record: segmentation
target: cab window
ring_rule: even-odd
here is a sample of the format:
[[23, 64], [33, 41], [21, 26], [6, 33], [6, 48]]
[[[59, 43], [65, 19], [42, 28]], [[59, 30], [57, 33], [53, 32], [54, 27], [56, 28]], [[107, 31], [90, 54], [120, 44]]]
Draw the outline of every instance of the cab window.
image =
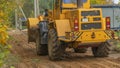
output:
[[77, 0], [63, 0], [63, 3], [68, 4], [73, 3], [77, 4]]

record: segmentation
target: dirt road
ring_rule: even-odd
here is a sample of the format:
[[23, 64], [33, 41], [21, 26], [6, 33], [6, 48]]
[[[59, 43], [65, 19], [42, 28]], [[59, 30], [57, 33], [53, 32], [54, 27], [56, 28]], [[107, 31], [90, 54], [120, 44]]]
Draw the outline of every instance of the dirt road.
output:
[[[12, 54], [18, 57], [19, 57], [19, 62], [17, 62], [14, 64], [15, 68], [120, 68], [120, 58], [119, 60], [120, 55], [118, 54], [111, 54], [110, 57], [102, 58], [97, 58], [93, 57], [92, 53], [91, 52], [91, 51], [86, 52], [88, 53], [83, 54], [71, 53], [71, 58], [66, 58], [65, 60], [59, 61], [54, 61], [54, 62], [49, 60], [48, 56], [37, 56], [36, 53], [35, 44], [33, 43], [29, 43], [28, 45], [27, 38], [27, 33], [23, 31], [24, 32], [16, 31], [13, 31], [9, 32], [9, 33], [11, 37], [11, 39], [9, 41], [10, 45], [11, 44], [13, 48], [11, 50]], [[112, 58], [115, 57], [117, 58]], [[16, 57], [15, 59], [17, 59]]]

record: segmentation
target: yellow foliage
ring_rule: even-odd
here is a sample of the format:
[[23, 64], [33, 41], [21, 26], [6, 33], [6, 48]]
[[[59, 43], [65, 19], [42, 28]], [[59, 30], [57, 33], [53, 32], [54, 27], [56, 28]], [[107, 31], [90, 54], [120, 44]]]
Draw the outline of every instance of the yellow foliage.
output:
[[4, 25], [0, 27], [0, 44], [4, 45], [8, 43], [6, 43], [8, 38], [8, 37], [6, 25], [5, 27]]
[[1, 10], [0, 15], [0, 16], [4, 16], [4, 14]]
[[6, 62], [4, 61], [8, 55], [9, 51], [9, 48], [11, 48], [11, 46], [7, 44], [8, 35], [7, 30], [7, 26], [5, 26], [9, 24], [9, 21], [11, 17], [10, 16], [13, 11], [14, 11], [15, 5], [15, 4], [14, 0], [0, 0], [0, 68], [1, 68], [1, 64], [2, 65]]
[[9, 53], [9, 49], [11, 48], [11, 46], [7, 44], [8, 35], [7, 31], [7, 27], [1, 23], [0, 24], [0, 50], [1, 48], [0, 53], [0, 67], [4, 64], [4, 60], [10, 52]]

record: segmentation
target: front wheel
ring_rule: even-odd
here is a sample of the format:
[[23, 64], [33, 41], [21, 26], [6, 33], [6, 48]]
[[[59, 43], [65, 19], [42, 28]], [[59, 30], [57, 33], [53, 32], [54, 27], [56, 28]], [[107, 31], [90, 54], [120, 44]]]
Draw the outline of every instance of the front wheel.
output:
[[103, 43], [97, 47], [93, 47], [92, 50], [94, 56], [97, 57], [107, 57], [109, 54], [110, 50], [110, 46], [105, 42], [106, 43]]
[[56, 30], [53, 28], [49, 30], [48, 35], [48, 48], [49, 56], [50, 60], [60, 60], [61, 56], [62, 56], [61, 45], [59, 40], [58, 39]]
[[48, 49], [47, 44], [41, 44], [40, 42], [40, 38], [39, 29], [36, 33], [36, 49], [37, 55], [47, 55], [48, 53]]

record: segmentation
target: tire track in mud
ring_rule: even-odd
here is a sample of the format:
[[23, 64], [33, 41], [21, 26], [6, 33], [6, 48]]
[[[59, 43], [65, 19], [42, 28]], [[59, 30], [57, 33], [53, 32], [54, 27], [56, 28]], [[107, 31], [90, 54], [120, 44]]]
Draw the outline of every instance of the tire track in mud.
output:
[[[89, 66], [83, 63], [79, 62], [69, 62], [64, 65], [69, 64], [70, 64], [70, 68], [91, 68]], [[65, 68], [67, 68], [66, 66]], [[69, 68], [69, 67], [68, 66], [68, 68]]]
[[[98, 59], [92, 60], [92, 64], [94, 64], [98, 66], [104, 66], [101, 68], [120, 68], [120, 65], [118, 63], [112, 62], [108, 60], [107, 61], [107, 57], [106, 59], [104, 58], [105, 59], [100, 58], [96, 58]], [[98, 61], [98, 62], [97, 63], [97, 61]]]
[[[88, 58], [90, 59], [86, 58], [82, 58], [84, 59], [79, 60], [82, 61], [81, 63], [86, 64], [84, 65], [89, 65], [90, 68], [110, 68], [106, 66], [105, 67], [102, 63], [101, 65], [98, 61], [95, 60], [97, 59]], [[79, 63], [80, 63], [80, 62], [78, 61], [75, 61]]]
[[26, 55], [25, 50], [27, 50], [23, 47], [24, 43], [22, 45], [22, 43], [21, 39], [23, 39], [18, 36], [16, 34], [14, 38], [18, 38], [14, 40], [18, 41], [17, 42], [13, 44], [16, 44], [12, 47], [15, 47], [13, 48], [15, 52], [16, 50], [16, 53], [22, 57], [24, 57], [25, 53]]
[[[88, 60], [84, 60], [86, 61], [80, 62], [87, 65], [91, 68], [95, 68], [100, 67], [98, 68], [103, 68], [105, 67], [98, 64], [96, 64], [96, 63], [92, 61], [93, 62], [89, 62]], [[78, 61], [77, 63], [79, 63]]]
[[106, 59], [108, 58], [99, 58], [92, 60], [93, 65], [94, 64], [98, 64], [96, 65], [99, 66], [97, 65], [102, 66], [105, 68], [120, 68], [120, 65], [118, 63], [112, 62], [108, 60]]
[[21, 57], [24, 57], [29, 56], [27, 57], [31, 56], [32, 53], [33, 56], [36, 55], [35, 48], [35, 46], [32, 46], [28, 44], [26, 37], [23, 36], [25, 35], [19, 34], [15, 34], [14, 37], [16, 42], [12, 45], [16, 45], [14, 47], [13, 53], [15, 50], [17, 54], [18, 53]]
[[20, 63], [16, 65], [16, 68], [27, 68], [28, 66], [24, 63]]
[[112, 68], [120, 68], [120, 64], [119, 64], [115, 62], [110, 61], [106, 59], [104, 59], [102, 58], [103, 63], [106, 65], [110, 66]]
[[[118, 68], [120, 68], [119, 66], [120, 66], [119, 64], [112, 62], [110, 62], [106, 59], [107, 60], [99, 58], [93, 58], [95, 57], [91, 58], [82, 58], [75, 60], [73, 60], [73, 62], [64, 63], [64, 64], [68, 64], [72, 63], [73, 65], [76, 64], [74, 65], [78, 64], [84, 68], [115, 68], [113, 67]], [[113, 63], [113, 64], [112, 65], [112, 63]]]
[[96, 62], [96, 58], [95, 58], [91, 55], [86, 55], [82, 56], [82, 57], [78, 55], [76, 58], [76, 55], [72, 57], [77, 59], [73, 59], [73, 61], [75, 64], [79, 64], [81, 67], [86, 68], [99, 68], [97, 67], [102, 68], [109, 68], [109, 67], [102, 64], [99, 64], [97, 60]]
[[[65, 68], [70, 68], [68, 67], [73, 68], [94, 68], [90, 66], [92, 65], [91, 62], [92, 61], [87, 60], [87, 59], [82, 57], [78, 58], [77, 56], [77, 58], [75, 57], [76, 55], [72, 57], [74, 59], [70, 59], [66, 61], [58, 62], [62, 67], [64, 65]], [[75, 58], [76, 58], [76, 59], [75, 60]], [[93, 64], [93, 61], [92, 62]], [[66, 67], [66, 65], [67, 65], [67, 66]]]

